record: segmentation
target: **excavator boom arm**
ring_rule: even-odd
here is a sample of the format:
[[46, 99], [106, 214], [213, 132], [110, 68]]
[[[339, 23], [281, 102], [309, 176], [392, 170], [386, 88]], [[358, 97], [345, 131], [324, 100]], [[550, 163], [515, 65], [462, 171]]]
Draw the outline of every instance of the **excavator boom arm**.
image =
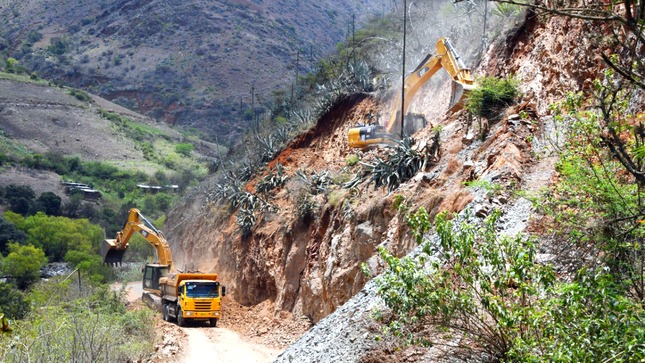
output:
[[172, 257], [168, 243], [162, 232], [143, 216], [138, 209], [132, 208], [126, 221], [121, 231], [117, 232], [116, 238], [111, 240], [104, 240], [101, 250], [104, 263], [111, 264], [117, 264], [122, 262], [123, 254], [129, 245], [128, 243], [133, 234], [136, 232], [140, 233], [155, 250], [157, 255], [157, 264], [163, 265], [172, 266]]
[[407, 76], [404, 81], [404, 100], [403, 109], [400, 108], [401, 102], [401, 96], [399, 95], [395, 104], [397, 109], [392, 115], [386, 127], [387, 132], [392, 133], [395, 127], [400, 124], [401, 116], [406, 114], [412, 100], [419, 89], [443, 67], [451, 77], [462, 89], [458, 91], [458, 98], [453, 94], [451, 101], [450, 110], [454, 111], [462, 105], [463, 89], [469, 90], [472, 87], [473, 81], [470, 71], [465, 65], [449, 41], [445, 38], [441, 38], [436, 45], [437, 54], [426, 56], [411, 74]]

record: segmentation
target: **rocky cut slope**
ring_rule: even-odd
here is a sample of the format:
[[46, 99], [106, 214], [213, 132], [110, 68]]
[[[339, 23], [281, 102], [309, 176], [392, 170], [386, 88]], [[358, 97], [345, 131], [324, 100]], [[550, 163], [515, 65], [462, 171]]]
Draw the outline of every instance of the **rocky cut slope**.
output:
[[[370, 95], [357, 95], [346, 98], [320, 119], [314, 128], [294, 142], [266, 167], [272, 171], [279, 163], [284, 167], [288, 182], [270, 194], [269, 202], [279, 207], [263, 213], [248, 236], [239, 232], [234, 209], [207, 202], [208, 186], [178, 207], [169, 217], [172, 237], [181, 242], [174, 246], [181, 264], [219, 273], [229, 286], [235, 300], [246, 305], [271, 302], [276, 312], [285, 311], [307, 316], [311, 323], [321, 323], [281, 356], [282, 361], [301, 361], [332, 362], [345, 357], [348, 349], [356, 361], [374, 347], [368, 309], [375, 305], [373, 288], [359, 294], [366, 280], [359, 267], [364, 261], [373, 272], [380, 271], [382, 264], [375, 256], [377, 247], [384, 246], [398, 255], [405, 254], [414, 247], [403, 217], [401, 205], [413, 208], [423, 206], [433, 215], [441, 211], [461, 212], [467, 207], [482, 217], [494, 207], [503, 210], [509, 231], [518, 232], [530, 222], [531, 208], [527, 200], [515, 199], [513, 189], [536, 190], [550, 182], [554, 161], [548, 149], [553, 131], [552, 121], [548, 114], [549, 104], [562, 99], [566, 90], [581, 90], [602, 70], [602, 62], [593, 56], [591, 40], [586, 37], [585, 23], [576, 20], [553, 18], [541, 21], [536, 17], [527, 17], [493, 43], [475, 73], [502, 76], [515, 75], [519, 80], [524, 97], [496, 123], [474, 122], [463, 112], [434, 121], [414, 136], [421, 143], [431, 144], [436, 130], [441, 130], [438, 157], [416, 176], [391, 193], [364, 184], [356, 189], [344, 189], [339, 186], [361, 168], [348, 162], [356, 157], [368, 162], [386, 151], [357, 152], [348, 147], [345, 139], [348, 128], [383, 111], [380, 98]], [[297, 216], [308, 187], [295, 173], [299, 171], [310, 178], [329, 171], [331, 185], [322, 193], [311, 192], [313, 214]], [[498, 184], [502, 188], [494, 197], [480, 190], [465, 187], [465, 182], [475, 180]], [[430, 113], [446, 104], [445, 100], [414, 106], [422, 112]], [[262, 176], [258, 176], [246, 185], [246, 191], [256, 192]], [[482, 138], [482, 127], [489, 129]], [[353, 297], [353, 302], [338, 310]], [[521, 120], [519, 113], [529, 116]]]
[[17, 58], [22, 65], [49, 79], [56, 79], [86, 90], [134, 110], [171, 123], [197, 127], [214, 136], [231, 141], [246, 128], [244, 115], [252, 106], [251, 93], [253, 88], [253, 106], [267, 105], [274, 89], [291, 85], [298, 72], [302, 75], [312, 68], [320, 57], [334, 49], [335, 44], [348, 36], [355, 14], [357, 28], [363, 19], [385, 12], [384, 2], [375, 0], [309, 1], [290, 0], [276, 1], [208, 1], [204, 0], [174, 1], [115, 0], [96, 2], [80, 0], [55, 2], [43, 0], [11, 2], [0, 8], [0, 55]]
[[[533, 122], [513, 120], [499, 124], [482, 143], [479, 139], [479, 126], [458, 115], [435, 121], [415, 135], [420, 144], [432, 145], [436, 130], [441, 129], [439, 153], [431, 155], [425, 169], [414, 178], [391, 193], [385, 188], [376, 189], [365, 183], [356, 188], [346, 189], [341, 186], [363, 168], [355, 161], [371, 162], [377, 157], [384, 158], [388, 150], [378, 149], [362, 152], [349, 148], [346, 139], [347, 131], [357, 123], [367, 123], [375, 115], [389, 112], [378, 96], [361, 94], [344, 98], [319, 120], [317, 125], [295, 141], [266, 166], [267, 172], [252, 179], [245, 187], [247, 191], [263, 198], [274, 207], [257, 215], [257, 220], [249, 234], [241, 233], [238, 224], [241, 213], [225, 205], [207, 202], [213, 186], [205, 185], [201, 191], [175, 209], [169, 216], [169, 231], [172, 239], [178, 242], [172, 247], [180, 266], [218, 272], [228, 285], [236, 301], [246, 305], [254, 305], [268, 300], [275, 304], [276, 311], [287, 311], [307, 316], [313, 324], [334, 311], [360, 290], [366, 281], [360, 267], [364, 261], [374, 271], [378, 271], [380, 263], [375, 256], [378, 246], [386, 246], [399, 255], [412, 250], [414, 244], [408, 234], [401, 203], [410, 207], [423, 206], [433, 214], [444, 210], [458, 212], [474, 199], [472, 193], [464, 187], [464, 182], [487, 177], [503, 184], [518, 184], [533, 160], [530, 135], [538, 130]], [[416, 104], [415, 110], [428, 113], [447, 108], [450, 87], [447, 83], [440, 85], [431, 104]], [[267, 194], [261, 193], [259, 187], [268, 173], [274, 176], [279, 165], [283, 168], [286, 183]], [[530, 105], [528, 99], [510, 113], [517, 113]]]

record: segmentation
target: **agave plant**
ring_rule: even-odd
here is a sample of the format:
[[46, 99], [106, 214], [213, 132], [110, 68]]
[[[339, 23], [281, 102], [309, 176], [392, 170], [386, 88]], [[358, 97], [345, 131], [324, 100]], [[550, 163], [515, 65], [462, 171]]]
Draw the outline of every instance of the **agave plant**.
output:
[[343, 184], [343, 188], [354, 188], [368, 178], [368, 184], [374, 183], [375, 189], [384, 186], [388, 186], [388, 192], [392, 192], [402, 183], [414, 177], [423, 165], [424, 159], [424, 155], [420, 152], [412, 148], [415, 142], [412, 137], [406, 137], [393, 146], [388, 146], [391, 150], [389, 156], [386, 160], [376, 157], [374, 162], [360, 162], [363, 166], [363, 170], [359, 173], [351, 180]]
[[274, 139], [273, 135], [268, 135], [268, 136], [256, 134], [255, 137], [258, 142], [258, 155], [261, 162], [267, 162], [273, 159], [279, 151], [279, 143]]
[[277, 163], [275, 170], [276, 171], [270, 170], [265, 177], [261, 178], [256, 187], [256, 192], [263, 194], [266, 194], [278, 187], [283, 186], [287, 178], [284, 171], [283, 164]]
[[289, 119], [290, 124], [296, 129], [302, 126], [308, 126], [312, 125], [315, 121], [314, 114], [311, 109], [307, 108], [302, 108], [304, 109], [299, 109], [291, 112]]
[[303, 170], [297, 170], [296, 175], [302, 179], [308, 186], [311, 194], [315, 195], [321, 193], [325, 193], [332, 182], [332, 178], [331, 173], [327, 170], [323, 170], [320, 172], [315, 172], [315, 170], [309, 178]]
[[236, 219], [239, 229], [243, 236], [247, 236], [251, 234], [252, 228], [255, 224], [256, 220], [256, 217], [252, 209], [240, 208], [236, 215]]

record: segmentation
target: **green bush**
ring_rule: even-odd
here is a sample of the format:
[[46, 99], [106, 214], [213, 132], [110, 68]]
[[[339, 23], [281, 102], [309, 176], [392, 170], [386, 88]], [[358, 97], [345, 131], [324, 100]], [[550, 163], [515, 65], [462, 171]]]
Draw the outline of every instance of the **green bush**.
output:
[[37, 248], [32, 245], [23, 246], [13, 243], [8, 244], [9, 254], [2, 260], [2, 270], [6, 276], [10, 276], [14, 279], [17, 286], [21, 289], [26, 289], [39, 278], [41, 267], [45, 265], [47, 261], [45, 254], [41, 249]]
[[0, 282], [0, 313], [4, 313], [8, 319], [23, 319], [29, 311], [29, 302], [24, 293], [18, 290], [9, 284]]
[[76, 279], [54, 279], [34, 285], [34, 290], [28, 294], [33, 306], [31, 312], [21, 320], [12, 321], [13, 334], [0, 336], [0, 361], [10, 363], [32, 361], [36, 356], [38, 361], [49, 362], [113, 362], [142, 361], [152, 353], [155, 333], [154, 312], [149, 309], [127, 310], [123, 302], [123, 291], [115, 292], [105, 285], [96, 285], [83, 278], [79, 286]]
[[352, 166], [356, 165], [360, 161], [360, 157], [359, 156], [355, 154], [352, 154], [348, 156], [347, 157], [345, 161], [345, 162], [347, 166]]
[[91, 98], [87, 92], [77, 89], [68, 89], [68, 94], [72, 96], [81, 101], [87, 102], [91, 100]]
[[190, 156], [194, 149], [194, 145], [189, 143], [180, 143], [175, 146], [175, 150], [177, 153], [186, 157], [190, 157]]
[[437, 241], [426, 240], [426, 234], [432, 227], [425, 209], [420, 208], [417, 213], [408, 216], [408, 222], [417, 241], [422, 243], [422, 252], [416, 257], [396, 258], [381, 247], [378, 254], [387, 262], [388, 271], [377, 279], [378, 293], [392, 314], [385, 322], [385, 332], [399, 338], [402, 343], [427, 345], [444, 344], [446, 339], [459, 342], [453, 347], [469, 357], [487, 357], [487, 361], [530, 362], [550, 361], [564, 362], [639, 361], [645, 357], [645, 329], [642, 324], [645, 314], [641, 301], [630, 298], [625, 292], [624, 285], [604, 268], [580, 270], [572, 282], [558, 282], [551, 265], [536, 263], [537, 248], [533, 241], [520, 235], [512, 237], [499, 234], [496, 225], [500, 214], [496, 211], [487, 219], [484, 227], [468, 221], [457, 224], [449, 220], [447, 214], [440, 214], [436, 220]]
[[475, 115], [487, 118], [493, 120], [500, 118], [504, 109], [513, 103], [520, 94], [518, 87], [519, 82], [512, 78], [501, 79], [496, 77], [491, 76], [489, 77], [482, 77], [477, 80], [475, 89], [470, 92], [465, 104], [466, 109]]

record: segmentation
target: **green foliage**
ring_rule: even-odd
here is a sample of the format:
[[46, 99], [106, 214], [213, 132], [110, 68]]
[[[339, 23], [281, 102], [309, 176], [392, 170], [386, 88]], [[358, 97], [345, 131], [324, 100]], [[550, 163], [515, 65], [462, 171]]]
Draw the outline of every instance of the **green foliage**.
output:
[[4, 254], [8, 253], [8, 245], [10, 242], [23, 243], [27, 240], [27, 236], [24, 232], [20, 230], [12, 223], [6, 219], [2, 216], [0, 216], [0, 254]]
[[12, 211], [23, 215], [27, 215], [29, 213], [30, 207], [35, 197], [35, 193], [31, 187], [27, 185], [20, 185], [10, 184], [4, 188], [4, 192], [5, 198], [8, 202]]
[[76, 89], [68, 89], [68, 94], [72, 96], [81, 101], [88, 102], [92, 99], [91, 98], [88, 93], [82, 90]]
[[[375, 189], [383, 186], [387, 186], [389, 192], [395, 190], [399, 185], [415, 176], [423, 164], [423, 155], [412, 147], [415, 142], [412, 137], [407, 137], [397, 142], [396, 147], [388, 146], [389, 150], [387, 161], [377, 157], [375, 162], [363, 162], [364, 168], [362, 174], [357, 179], [361, 181], [369, 177], [368, 184], [373, 183]], [[349, 181], [350, 185], [356, 183]]]
[[17, 65], [20, 63], [14, 58], [10, 57], [5, 60], [5, 67], [7, 72], [10, 73], [15, 73], [17, 69]]
[[47, 215], [55, 216], [60, 215], [61, 211], [61, 205], [62, 199], [54, 193], [50, 192], [45, 192], [40, 195], [37, 201]]
[[97, 286], [85, 280], [78, 286], [75, 279], [53, 281], [37, 284], [29, 295], [33, 305], [32, 311], [22, 320], [12, 321], [13, 334], [0, 336], [0, 362], [22, 362], [35, 360], [50, 362], [84, 361], [99, 362], [111, 362], [140, 361], [153, 352], [154, 330], [154, 312], [149, 309], [126, 310], [123, 301], [123, 291], [117, 292], [112, 291], [106, 286]]
[[[534, 260], [535, 247], [532, 242], [521, 237], [514, 238], [496, 235], [495, 224], [499, 214], [493, 214], [482, 229], [466, 222], [456, 228], [445, 213], [437, 217], [436, 227], [440, 240], [437, 245], [431, 245], [429, 241], [424, 241], [422, 253], [416, 257], [395, 258], [381, 247], [379, 254], [388, 263], [389, 271], [379, 283], [379, 294], [394, 314], [394, 320], [388, 324], [388, 330], [408, 343], [431, 344], [437, 341], [431, 337], [418, 336], [413, 333], [424, 325], [449, 328], [456, 333], [466, 334], [466, 338], [459, 347], [465, 350], [481, 350], [498, 359], [503, 359], [516, 340], [521, 339], [529, 324], [526, 306], [546, 291], [554, 283], [554, 274], [550, 268], [536, 264]], [[421, 208], [412, 218], [418, 241], [423, 240], [423, 231], [432, 228], [425, 209]], [[443, 334], [437, 334], [439, 339], [444, 338]]]
[[508, 354], [507, 361], [530, 362], [545, 361], [547, 357], [551, 362], [639, 362], [645, 360], [645, 328], [643, 321], [645, 314], [642, 304], [628, 298], [622, 294], [620, 282], [615, 280], [613, 276], [602, 271], [582, 271], [576, 280], [570, 283], [561, 283], [549, 292], [549, 298], [540, 300], [538, 306], [530, 307], [529, 324], [536, 333], [523, 335], [523, 339], [517, 339]]
[[25, 289], [39, 278], [40, 274], [40, 269], [46, 264], [47, 260], [45, 254], [42, 250], [31, 245], [22, 246], [15, 243], [8, 244], [9, 254], [3, 259], [2, 270], [5, 275], [12, 276], [15, 281], [17, 286], [21, 289]]
[[64, 260], [77, 268], [93, 283], [105, 283], [114, 278], [115, 276], [113, 269], [103, 263], [102, 259], [98, 254], [75, 250], [71, 250], [66, 253]]
[[500, 118], [504, 109], [513, 103], [520, 94], [518, 87], [518, 81], [512, 78], [501, 79], [492, 76], [490, 77], [482, 77], [477, 80], [475, 88], [469, 94], [465, 105], [466, 109], [475, 115], [487, 118], [493, 120]]
[[269, 170], [266, 176], [262, 177], [258, 182], [256, 186], [256, 193], [267, 194], [271, 191], [279, 187], [283, 186], [287, 178], [284, 172], [283, 164], [277, 163], [275, 169]]
[[360, 161], [360, 157], [358, 155], [354, 154], [349, 154], [351, 155], [348, 155], [345, 161], [345, 162], [347, 166], [352, 166], [356, 165]]
[[[378, 252], [388, 265], [388, 271], [377, 279], [378, 293], [392, 313], [385, 326], [385, 332], [399, 338], [403, 344], [443, 344], [446, 339], [454, 340], [457, 335], [457, 348], [468, 356], [481, 358], [483, 352], [489, 361], [528, 362], [552, 361], [561, 362], [639, 361], [645, 357], [645, 329], [642, 324], [645, 314], [642, 303], [626, 296], [623, 283], [604, 268], [579, 270], [576, 278], [570, 282], [557, 282], [552, 266], [536, 263], [536, 245], [530, 240], [520, 235], [513, 237], [498, 234], [496, 224], [500, 212], [494, 212], [482, 226], [467, 221], [457, 224], [449, 220], [447, 214], [439, 214], [435, 223], [438, 240], [428, 239], [426, 233], [433, 227], [424, 209], [420, 208], [418, 212], [407, 217], [416, 240], [422, 244], [422, 251], [415, 257], [396, 258], [381, 247]], [[388, 315], [379, 314], [383, 319]]]
[[[645, 252], [642, 241], [645, 236], [645, 213], [642, 208], [644, 197], [641, 184], [629, 169], [634, 168], [642, 170], [644, 161], [637, 161], [638, 149], [645, 141], [645, 137], [639, 129], [639, 120], [628, 112], [630, 96], [628, 88], [614, 93], [610, 101], [600, 98], [602, 112], [592, 109], [581, 110], [586, 98], [582, 94], [570, 93], [562, 103], [550, 106], [557, 123], [567, 141], [558, 151], [559, 158], [556, 169], [560, 175], [560, 182], [544, 192], [542, 201], [538, 206], [541, 212], [549, 216], [549, 227], [562, 246], [576, 255], [603, 262], [615, 278], [622, 281], [628, 295], [634, 295], [637, 301], [645, 301], [645, 283], [642, 278], [645, 273]], [[597, 82], [596, 86], [600, 95], [607, 90]], [[611, 137], [612, 133], [619, 137], [619, 142]], [[625, 167], [624, 161], [632, 158]]]
[[28, 313], [30, 309], [29, 302], [22, 291], [20, 291], [9, 284], [0, 282], [0, 313], [5, 314], [6, 317], [10, 319], [23, 319]]
[[194, 149], [194, 145], [189, 143], [180, 143], [175, 146], [175, 151], [179, 154], [188, 157], [190, 156]]
[[103, 239], [103, 233], [100, 227], [92, 224], [86, 219], [72, 219], [64, 217], [52, 216], [48, 216], [40, 212], [34, 215], [24, 218], [9, 213], [5, 213], [5, 218], [9, 220], [13, 219], [17, 228], [25, 232], [28, 237], [26, 243], [31, 244], [43, 250], [50, 261], [62, 261], [68, 251], [73, 250], [89, 254], [97, 254], [100, 244]]

